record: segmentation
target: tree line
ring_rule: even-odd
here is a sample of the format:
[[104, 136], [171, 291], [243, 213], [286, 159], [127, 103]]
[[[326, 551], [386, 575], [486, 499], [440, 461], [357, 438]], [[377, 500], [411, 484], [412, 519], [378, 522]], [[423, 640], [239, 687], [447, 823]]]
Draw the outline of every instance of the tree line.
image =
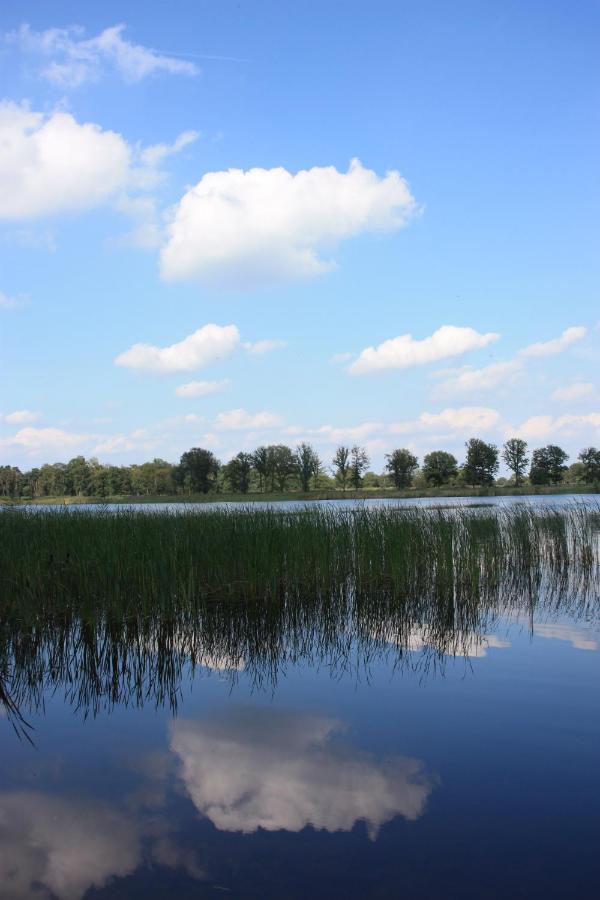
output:
[[[551, 444], [533, 450], [530, 458], [527, 442], [517, 437], [508, 439], [501, 449], [478, 438], [467, 440], [465, 459], [461, 465], [452, 453], [438, 449], [425, 455], [420, 466], [418, 458], [407, 448], [399, 448], [386, 455], [385, 471], [379, 475], [369, 470], [370, 460], [364, 447], [340, 445], [336, 450], [328, 470], [311, 444], [301, 443], [294, 449], [282, 444], [260, 446], [253, 452], [241, 452], [223, 465], [209, 449], [193, 448], [184, 453], [177, 465], [158, 458], [139, 465], [115, 466], [78, 456], [65, 463], [48, 464], [24, 472], [13, 466], [0, 466], [0, 496], [12, 499], [73, 496], [87, 497], [185, 495], [229, 492], [239, 494], [338, 489], [342, 491], [392, 487], [402, 491], [411, 488], [466, 486], [476, 487], [508, 484], [557, 485], [563, 482], [600, 486], [600, 450], [590, 446], [580, 452], [575, 463], [567, 467], [568, 454], [559, 446]], [[501, 459], [511, 473], [511, 479], [496, 479]]]

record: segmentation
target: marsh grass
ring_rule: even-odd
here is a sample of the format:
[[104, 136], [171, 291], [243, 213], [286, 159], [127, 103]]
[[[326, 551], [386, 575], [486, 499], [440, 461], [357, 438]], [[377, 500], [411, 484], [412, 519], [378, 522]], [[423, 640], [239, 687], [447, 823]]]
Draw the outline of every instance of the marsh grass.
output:
[[365, 672], [373, 658], [393, 653], [393, 665], [411, 664], [415, 640], [429, 649], [429, 660], [463, 652], [509, 613], [530, 615], [537, 607], [581, 617], [596, 611], [598, 596], [598, 512], [582, 505], [566, 509], [537, 511], [528, 507], [472, 510], [301, 507], [298, 511], [244, 508], [178, 513], [163, 512], [14, 509], [0, 514], [0, 697], [17, 729], [27, 727], [20, 711], [41, 708], [47, 691], [62, 685], [70, 702], [85, 715], [116, 704], [149, 702], [176, 709], [185, 672], [193, 673], [198, 666], [228, 672], [231, 678], [243, 667], [255, 686], [272, 685], [284, 666], [300, 660], [342, 672], [358, 660]]

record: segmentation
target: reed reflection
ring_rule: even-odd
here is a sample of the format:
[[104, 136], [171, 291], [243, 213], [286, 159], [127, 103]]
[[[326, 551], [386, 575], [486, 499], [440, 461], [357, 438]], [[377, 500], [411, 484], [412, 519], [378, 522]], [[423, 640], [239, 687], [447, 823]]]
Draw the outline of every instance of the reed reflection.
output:
[[[335, 512], [320, 510], [286, 514], [223, 512], [184, 516], [81, 515], [0, 516], [0, 525], [12, 518], [11, 541], [20, 541], [28, 566], [2, 548], [9, 562], [3, 571], [6, 599], [0, 614], [0, 699], [18, 732], [27, 734], [26, 715], [42, 709], [46, 691], [63, 690], [68, 702], [84, 716], [121, 705], [179, 706], [182, 684], [201, 668], [215, 670], [234, 681], [243, 675], [255, 689], [273, 689], [283, 666], [297, 663], [326, 665], [334, 674], [351, 676], [384, 656], [398, 670], [407, 667], [440, 672], [448, 656], [482, 656], [488, 647], [503, 646], [497, 623], [508, 618], [551, 621], [565, 615], [573, 622], [598, 616], [598, 562], [597, 513], [582, 508], [566, 511], [507, 510], [489, 513], [394, 510]], [[82, 564], [84, 551], [90, 555], [91, 567]], [[39, 544], [22, 543], [27, 535]], [[433, 657], [440, 665], [427, 667]]]

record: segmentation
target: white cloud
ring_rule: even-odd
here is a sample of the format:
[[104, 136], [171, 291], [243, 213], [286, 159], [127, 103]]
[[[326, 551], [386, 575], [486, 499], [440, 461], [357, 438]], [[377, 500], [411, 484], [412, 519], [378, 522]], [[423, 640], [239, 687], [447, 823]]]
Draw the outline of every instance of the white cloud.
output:
[[131, 43], [122, 37], [126, 25], [121, 24], [107, 28], [93, 38], [83, 38], [84, 30], [77, 26], [66, 28], [52, 28], [42, 32], [35, 32], [25, 23], [18, 30], [7, 35], [8, 40], [18, 44], [25, 51], [38, 53], [54, 59], [40, 71], [43, 77], [61, 87], [77, 87], [87, 82], [99, 80], [105, 68], [112, 68], [128, 83], [138, 82], [149, 76], [160, 72], [171, 74], [192, 76], [200, 73], [195, 63], [161, 53], [141, 45]]
[[436, 373], [436, 375], [446, 375], [439, 387], [445, 393], [474, 392], [492, 390], [501, 386], [510, 386], [516, 383], [523, 371], [523, 364], [517, 359], [492, 363], [478, 369], [468, 367], [448, 373]]
[[595, 389], [593, 383], [580, 382], [576, 382], [554, 390], [552, 397], [553, 399], [559, 402], [568, 402], [577, 400], [583, 398], [588, 397], [594, 393]]
[[232, 353], [240, 345], [240, 333], [235, 325], [220, 326], [213, 324], [206, 324], [181, 341], [163, 348], [148, 344], [138, 343], [116, 357], [115, 365], [150, 372], [163, 373], [190, 371], [201, 368]]
[[94, 446], [92, 451], [94, 455], [103, 454], [109, 454], [136, 451], [150, 452], [156, 444], [156, 440], [151, 437], [146, 429], [138, 429], [129, 434], [118, 434], [104, 437]]
[[3, 101], [0, 107], [0, 219], [16, 220], [88, 209], [110, 202], [114, 207], [137, 220], [140, 225], [129, 241], [156, 247], [162, 239], [162, 227], [153, 197], [131, 196], [130, 192], [148, 191], [164, 180], [165, 174], [158, 167], [165, 158], [179, 151], [198, 137], [195, 132], [184, 132], [171, 144], [159, 144], [148, 147], [132, 146], [118, 133], [105, 130], [93, 123], [79, 123], [70, 113], [60, 110], [46, 114], [33, 111], [26, 105]]
[[580, 415], [569, 414], [554, 418], [550, 415], [541, 415], [530, 417], [515, 430], [517, 434], [526, 439], [537, 439], [552, 438], [558, 435], [565, 436], [575, 436], [583, 431], [589, 430], [590, 434], [596, 434], [600, 438], [600, 412]]
[[330, 357], [330, 362], [334, 364], [340, 364], [349, 361], [352, 357], [352, 353], [348, 352], [339, 352]]
[[394, 434], [406, 434], [416, 432], [423, 432], [434, 431], [441, 434], [455, 432], [461, 432], [465, 435], [473, 433], [486, 432], [499, 426], [501, 417], [498, 411], [489, 407], [469, 406], [454, 408], [446, 408], [438, 413], [423, 412], [417, 419], [400, 422], [391, 425], [389, 431]]
[[332, 443], [338, 443], [347, 441], [352, 442], [357, 442], [365, 440], [374, 434], [386, 428], [382, 423], [374, 422], [366, 422], [353, 426], [334, 426], [327, 424], [311, 431], [311, 433], [320, 438]]
[[254, 342], [246, 342], [243, 346], [248, 352], [254, 355], [260, 355], [276, 349], [281, 349], [287, 347], [287, 341], [276, 339], [264, 339]]
[[230, 383], [228, 379], [218, 381], [195, 381], [180, 385], [176, 388], [175, 393], [177, 396], [186, 398], [206, 396], [215, 393], [223, 391]]
[[147, 147], [141, 153], [141, 158], [142, 164], [151, 168], [155, 168], [166, 158], [176, 154], [186, 147], [198, 140], [200, 133], [193, 130], [188, 130], [180, 134], [172, 144], [161, 143]]
[[484, 347], [499, 338], [499, 334], [493, 333], [481, 334], [472, 328], [443, 325], [430, 336], [421, 340], [415, 340], [411, 334], [406, 334], [384, 341], [376, 347], [369, 347], [362, 351], [358, 358], [350, 365], [348, 371], [352, 374], [361, 374], [390, 369], [404, 369], [429, 363], [463, 354], [468, 351]]
[[215, 423], [216, 430], [262, 430], [277, 427], [282, 424], [282, 420], [280, 416], [266, 411], [263, 411], [253, 414], [248, 413], [245, 409], [234, 409], [229, 411], [220, 413], [217, 417]]
[[96, 802], [61, 798], [39, 792], [16, 791], [0, 793], [0, 895], [11, 900], [32, 900], [50, 896], [66, 900], [79, 900], [93, 887], [100, 889], [113, 877], [124, 876], [134, 871], [141, 860], [140, 836], [135, 825], [122, 815]]
[[179, 757], [181, 778], [195, 807], [220, 830], [251, 833], [259, 829], [297, 832], [309, 825], [329, 831], [350, 830], [359, 819], [365, 821], [371, 838], [375, 840], [380, 826], [400, 815], [412, 821], [421, 816], [434, 783], [424, 772], [420, 761], [396, 755], [381, 761], [338, 740], [343, 727], [338, 721], [318, 716], [290, 714], [265, 709], [237, 710], [234, 716], [223, 716], [204, 722], [177, 720], [171, 724], [170, 748]]
[[520, 351], [520, 355], [526, 357], [540, 357], [558, 354], [562, 352], [574, 343], [584, 338], [587, 332], [586, 328], [582, 326], [573, 326], [564, 330], [559, 338], [554, 339], [544, 342], [540, 342], [529, 345]]
[[125, 140], [115, 132], [102, 130], [99, 126], [90, 123], [80, 124], [67, 112], [55, 112], [47, 116], [9, 102], [2, 102], [0, 108], [0, 219], [16, 219], [92, 207], [104, 202], [127, 183], [130, 177], [131, 150]]
[[1, 441], [0, 445], [20, 447], [29, 454], [34, 455], [49, 452], [59, 453], [74, 447], [80, 447], [89, 442], [91, 436], [69, 432], [53, 427], [38, 428], [34, 427], [26, 427], [21, 429], [14, 435]]
[[28, 424], [37, 421], [40, 417], [40, 413], [38, 412], [25, 409], [17, 410], [3, 416], [4, 421], [11, 425]]
[[402, 227], [416, 211], [416, 203], [405, 180], [394, 170], [381, 177], [354, 159], [347, 172], [339, 172], [333, 167], [316, 167], [293, 174], [282, 167], [270, 169], [256, 168], [245, 171], [238, 169], [208, 173], [184, 195], [175, 208], [168, 229], [168, 239], [161, 252], [162, 275], [167, 279], [194, 279], [236, 286], [318, 275], [331, 270], [336, 265], [330, 255], [341, 240], [366, 232], [386, 232]]

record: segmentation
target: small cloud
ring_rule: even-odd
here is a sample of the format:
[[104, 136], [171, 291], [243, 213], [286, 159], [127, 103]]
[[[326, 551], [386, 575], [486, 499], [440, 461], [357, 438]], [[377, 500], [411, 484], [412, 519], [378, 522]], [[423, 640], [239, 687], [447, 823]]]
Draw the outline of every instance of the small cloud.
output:
[[521, 350], [519, 355], [525, 357], [540, 357], [558, 354], [565, 350], [574, 343], [583, 339], [587, 333], [587, 329], [583, 326], [573, 326], [564, 330], [559, 338], [554, 339], [544, 342], [535, 343], [528, 346]]
[[24, 409], [14, 411], [11, 413], [4, 415], [4, 421], [11, 425], [29, 424], [35, 422], [40, 418], [40, 412]]
[[0, 291], [0, 309], [11, 310], [16, 309], [23, 305], [23, 301], [19, 298], [10, 296]]
[[394, 434], [401, 434], [434, 431], [442, 434], [446, 433], [461, 432], [466, 435], [471, 433], [486, 432], [497, 427], [500, 423], [501, 419], [499, 412], [493, 408], [476, 406], [464, 406], [456, 408], [447, 408], [438, 413], [423, 412], [417, 419], [399, 422], [390, 426], [390, 432]]
[[264, 411], [252, 414], [243, 409], [236, 409], [221, 413], [217, 416], [214, 427], [218, 430], [260, 430], [278, 427], [282, 424], [282, 418], [276, 414]]
[[91, 436], [69, 432], [58, 428], [50, 427], [40, 428], [26, 427], [21, 429], [14, 435], [1, 441], [1, 446], [20, 447], [26, 452], [31, 455], [47, 453], [60, 453], [76, 447], [80, 448], [89, 443]]
[[516, 433], [526, 439], [540, 439], [551, 438], [557, 435], [568, 436], [575, 436], [584, 431], [595, 433], [600, 438], [600, 412], [581, 415], [569, 414], [554, 418], [550, 415], [541, 415], [530, 417], [519, 426]]
[[244, 349], [251, 354], [256, 355], [260, 355], [273, 350], [287, 347], [287, 342], [283, 340], [271, 339], [264, 339], [254, 342], [247, 342], [243, 344]]
[[335, 354], [329, 359], [332, 364], [341, 364], [349, 361], [352, 357], [352, 353], [348, 352], [342, 352]]
[[569, 385], [557, 389], [552, 393], [552, 398], [559, 402], [566, 402], [573, 401], [591, 396], [595, 391], [594, 384], [587, 382], [576, 382]]
[[384, 341], [376, 347], [369, 347], [362, 351], [358, 358], [351, 365], [348, 370], [350, 374], [357, 375], [392, 369], [405, 369], [460, 355], [471, 350], [482, 348], [497, 340], [501, 336], [496, 333], [481, 334], [472, 328], [443, 325], [428, 337], [421, 340], [415, 340], [411, 334], [406, 334]]
[[227, 379], [219, 381], [194, 381], [178, 386], [175, 391], [176, 396], [187, 398], [205, 396], [220, 392], [226, 389], [231, 382]]
[[445, 393], [462, 393], [484, 391], [515, 384], [523, 372], [523, 364], [518, 360], [508, 360], [493, 363], [478, 369], [470, 367], [444, 373], [435, 373], [436, 377], [446, 376], [439, 386], [439, 390]]
[[115, 364], [123, 367], [162, 374], [171, 372], [192, 371], [203, 367], [223, 357], [231, 354], [240, 344], [240, 337], [238, 329], [235, 325], [221, 326], [213, 324], [207, 324], [179, 342], [162, 348], [148, 344], [138, 343], [116, 357]]
[[141, 153], [141, 158], [142, 164], [151, 168], [155, 168], [166, 158], [176, 154], [186, 147], [198, 140], [200, 136], [200, 132], [192, 130], [188, 130], [181, 133], [172, 144], [161, 143], [147, 147]]

